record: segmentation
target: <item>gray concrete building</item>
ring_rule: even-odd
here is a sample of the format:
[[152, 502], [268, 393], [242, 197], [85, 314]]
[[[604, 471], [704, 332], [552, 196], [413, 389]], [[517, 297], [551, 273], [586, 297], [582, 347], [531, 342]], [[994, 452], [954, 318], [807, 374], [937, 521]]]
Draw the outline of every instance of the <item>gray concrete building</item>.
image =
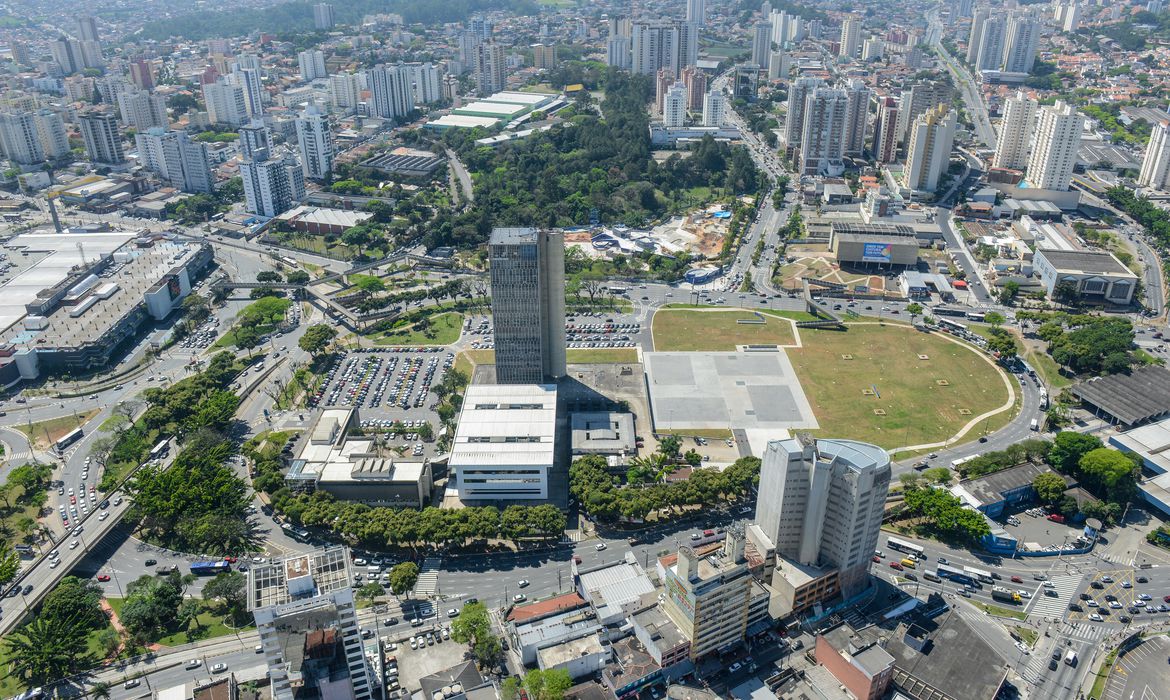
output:
[[563, 377], [566, 373], [564, 242], [563, 233], [529, 228], [498, 228], [493, 230], [489, 242], [489, 258], [497, 383], [503, 384], [538, 384]]

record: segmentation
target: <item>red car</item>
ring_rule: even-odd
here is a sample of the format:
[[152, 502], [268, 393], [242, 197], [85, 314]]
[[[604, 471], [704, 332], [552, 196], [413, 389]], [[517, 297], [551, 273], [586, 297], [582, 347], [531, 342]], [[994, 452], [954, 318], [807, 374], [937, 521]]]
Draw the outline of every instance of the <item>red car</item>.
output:
[[903, 568], [902, 564], [899, 562], [894, 561], [889, 563], [889, 566], [894, 569], [901, 571]]
[[881, 557], [875, 555], [875, 556], [872, 557], [872, 561], [876, 563], [880, 563], [882, 561]]
[[1023, 583], [1022, 579], [1018, 576], [1011, 576], [1010, 580], [1014, 583]]
[[233, 556], [228, 556], [224, 557], [224, 561], [226, 561], [233, 564], [237, 562], [237, 558]]
[[100, 582], [106, 582], [110, 581], [110, 577], [109, 575], [101, 574], [96, 577], [96, 580]]
[[1169, 603], [1170, 603], [1170, 595], [1166, 595], [1168, 596], [1164, 596], [1164, 602]]
[[1052, 514], [1046, 517], [1048, 520], [1057, 523], [1064, 523], [1065, 519], [1062, 515], [1058, 514]]
[[76, 496], [70, 496], [70, 499], [71, 505], [76, 505]]

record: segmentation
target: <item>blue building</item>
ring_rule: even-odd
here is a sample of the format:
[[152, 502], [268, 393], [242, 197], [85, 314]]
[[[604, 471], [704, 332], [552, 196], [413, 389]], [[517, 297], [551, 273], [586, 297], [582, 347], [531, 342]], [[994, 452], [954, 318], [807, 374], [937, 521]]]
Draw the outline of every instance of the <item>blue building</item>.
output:
[[[965, 503], [994, 519], [1001, 519], [1007, 511], [1014, 511], [1034, 501], [1036, 496], [1032, 483], [1036, 476], [1043, 473], [1054, 473], [1048, 466], [1029, 463], [1021, 465], [983, 476], [963, 481], [949, 490]], [[1076, 482], [1068, 476], [1060, 475], [1068, 487], [1076, 486]]]

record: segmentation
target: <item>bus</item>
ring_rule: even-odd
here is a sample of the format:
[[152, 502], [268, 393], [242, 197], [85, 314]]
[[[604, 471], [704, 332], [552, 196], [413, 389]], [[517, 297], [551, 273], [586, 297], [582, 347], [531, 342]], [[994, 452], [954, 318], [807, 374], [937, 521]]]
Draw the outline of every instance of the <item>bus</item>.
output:
[[84, 435], [83, 429], [79, 427], [72, 431], [56, 441], [54, 447], [57, 452], [61, 453], [71, 445], [81, 439]]
[[970, 566], [964, 566], [962, 571], [971, 576], [977, 581], [984, 583], [993, 583], [993, 577], [990, 572]]
[[224, 560], [218, 560], [216, 561], [201, 561], [193, 562], [190, 567], [191, 573], [198, 576], [213, 576], [231, 571], [231, 567], [230, 563]]
[[167, 453], [169, 444], [169, 438], [167, 438], [162, 440], [152, 448], [149, 454], [149, 459], [156, 459], [160, 458]]
[[961, 333], [966, 333], [968, 330], [967, 326], [961, 323], [942, 317], [936, 317], [937, 325], [942, 329], [948, 332], [956, 334]]
[[986, 312], [980, 311], [968, 311], [966, 314], [966, 318], [973, 321], [977, 321], [981, 322], [985, 320]]
[[297, 528], [290, 523], [285, 522], [280, 526], [287, 536], [296, 541], [303, 543], [307, 542], [310, 537], [310, 533], [306, 530], [302, 528]]
[[975, 582], [974, 578], [959, 568], [941, 564], [936, 567], [936, 573], [940, 578], [944, 578], [968, 586], [974, 586]]
[[953, 460], [951, 463], [951, 468], [957, 471], [962, 465], [974, 460], [981, 456], [977, 454]]
[[920, 559], [924, 557], [924, 548], [906, 541], [901, 540], [890, 536], [887, 540], [887, 545], [890, 549], [908, 554], [911, 554]]

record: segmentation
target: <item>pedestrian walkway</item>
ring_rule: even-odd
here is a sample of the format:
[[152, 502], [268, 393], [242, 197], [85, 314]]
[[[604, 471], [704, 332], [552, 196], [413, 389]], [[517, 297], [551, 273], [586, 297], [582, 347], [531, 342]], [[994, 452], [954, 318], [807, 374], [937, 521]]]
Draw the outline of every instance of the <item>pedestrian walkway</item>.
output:
[[1111, 554], [1108, 553], [1099, 555], [1102, 560], [1111, 563], [1128, 568], [1135, 566], [1135, 558], [1131, 553], [1121, 554]]
[[[1055, 576], [1050, 579], [1055, 588], [1050, 589], [1044, 588], [1033, 597], [1031, 606], [1027, 611], [1029, 615], [1048, 617], [1059, 619], [1063, 617], [1073, 596], [1079, 587], [1082, 577], [1069, 575]], [[1053, 590], [1057, 591], [1057, 596], [1051, 596], [1044, 594], [1044, 590]]]
[[565, 530], [561, 542], [564, 543], [574, 543], [583, 541], [586, 535], [579, 529], [573, 529], [571, 530]]
[[442, 560], [438, 557], [427, 557], [423, 563], [417, 580], [413, 590], [415, 597], [429, 597], [437, 595], [439, 591], [438, 575], [441, 565]]
[[1064, 624], [1061, 633], [1062, 637], [1074, 639], [1092, 644], [1104, 638], [1107, 632], [1106, 628], [1100, 625], [1087, 622], [1074, 622]]

